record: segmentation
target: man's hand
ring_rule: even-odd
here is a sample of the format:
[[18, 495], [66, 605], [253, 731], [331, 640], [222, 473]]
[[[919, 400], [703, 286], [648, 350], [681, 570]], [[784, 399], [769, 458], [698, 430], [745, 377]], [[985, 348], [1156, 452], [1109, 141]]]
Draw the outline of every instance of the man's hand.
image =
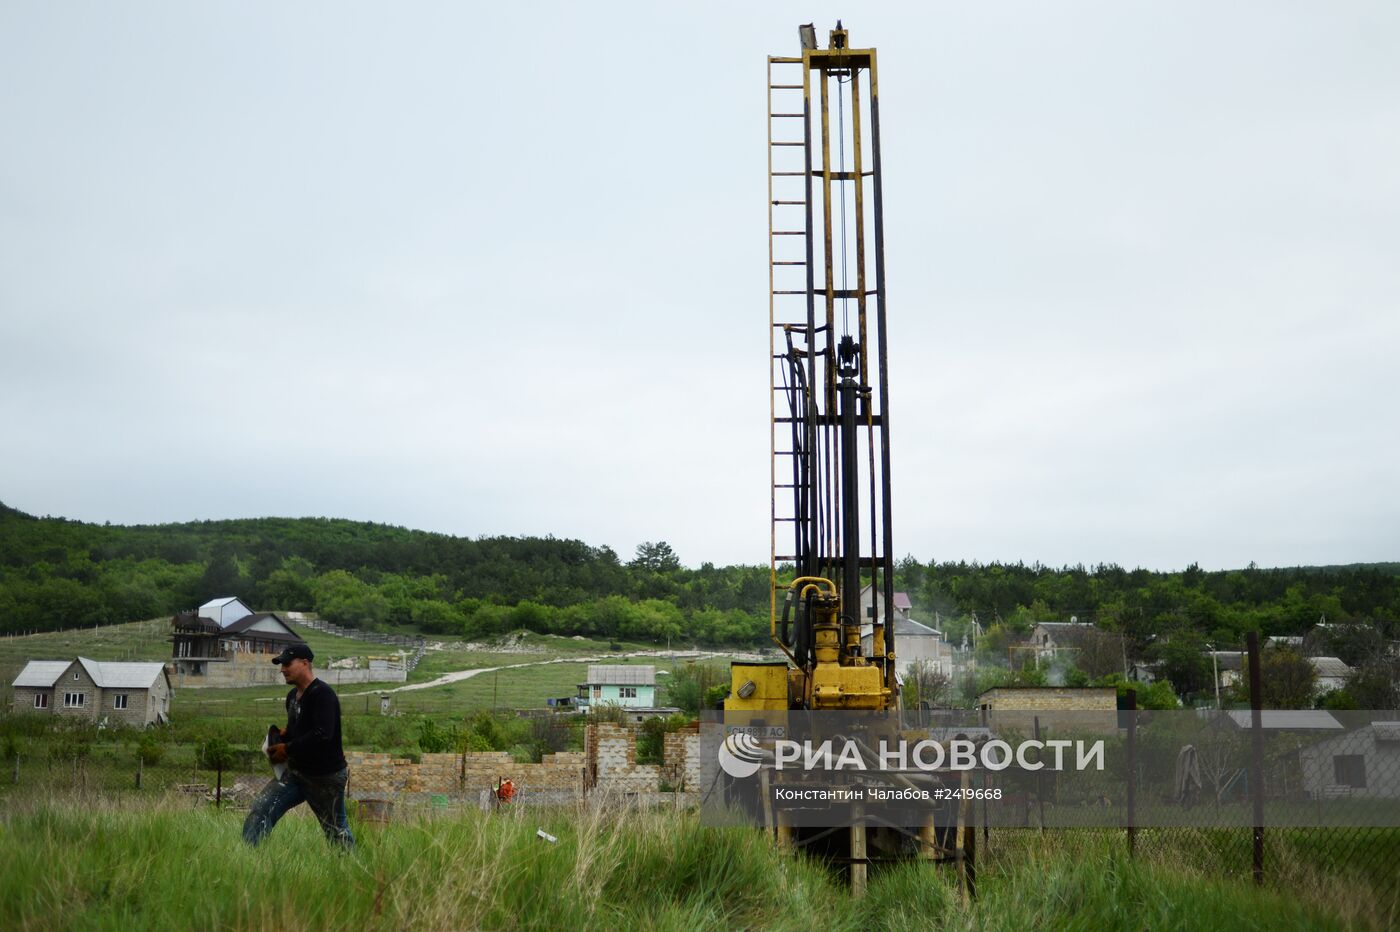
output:
[[268, 750], [268, 757], [271, 763], [276, 764], [287, 762], [287, 747], [285, 743], [279, 743], [270, 746]]

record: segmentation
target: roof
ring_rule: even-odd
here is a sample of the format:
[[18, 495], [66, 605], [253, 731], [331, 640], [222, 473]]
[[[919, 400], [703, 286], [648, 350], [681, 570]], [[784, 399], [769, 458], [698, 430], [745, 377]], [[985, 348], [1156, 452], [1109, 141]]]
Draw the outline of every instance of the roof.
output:
[[219, 614], [220, 610], [228, 606], [232, 603], [237, 603], [246, 611], [244, 616], [252, 611], [239, 599], [231, 596], [212, 599], [199, 607], [197, 611], [199, 616], [213, 618], [215, 614]]
[[25, 666], [14, 681], [12, 685], [16, 687], [40, 687], [45, 688], [52, 687], [62, 673], [71, 665], [72, 661], [61, 661], [31, 660]]
[[896, 637], [915, 636], [924, 636], [941, 637], [941, 633], [935, 629], [911, 619], [897, 618], [894, 626]]
[[1204, 655], [1208, 658], [1214, 658], [1215, 665], [1221, 670], [1242, 670], [1245, 656], [1245, 652], [1239, 651], [1207, 651]]
[[257, 637], [276, 641], [280, 640], [295, 643], [304, 642], [303, 638], [293, 632], [280, 617], [274, 613], [258, 613], [246, 616], [230, 624], [222, 629], [222, 634], [239, 634], [245, 632], [260, 621], [270, 618], [274, 619], [286, 629], [286, 633], [265, 631], [261, 630], [251, 633]]
[[[893, 593], [895, 609], [901, 609], [908, 610], [912, 609], [912, 603], [907, 593], [901, 591], [897, 591]], [[879, 602], [878, 596], [882, 596], [883, 592], [875, 592], [872, 584], [865, 584], [861, 590], [861, 596], [863, 601], [868, 596], [873, 602]]]
[[[149, 688], [164, 671], [164, 662], [136, 662], [96, 661], [81, 657], [75, 662], [80, 663], [98, 688]], [[49, 688], [54, 686], [60, 676], [72, 666], [74, 661], [30, 661], [12, 684], [17, 687], [21, 686]]]
[[1378, 721], [1370, 723], [1377, 741], [1400, 741], [1400, 721]]
[[[1261, 727], [1267, 730], [1343, 730], [1342, 724], [1326, 710], [1261, 710]], [[1243, 729], [1252, 728], [1252, 710], [1230, 710], [1225, 713], [1236, 726]]]
[[1035, 629], [1043, 629], [1043, 633], [1048, 634], [1057, 645], [1073, 645], [1082, 641], [1092, 633], [1097, 633], [1099, 629], [1092, 622], [1040, 622], [1035, 625]]
[[1350, 676], [1353, 669], [1340, 659], [1335, 657], [1320, 656], [1308, 658], [1309, 662], [1314, 668], [1319, 677], [1333, 677], [1344, 678]]
[[587, 685], [655, 685], [655, 665], [590, 665], [588, 668]]
[[97, 686], [104, 688], [148, 688], [164, 673], [165, 667], [164, 662], [133, 662], [95, 661], [80, 657], [77, 661], [83, 665]]

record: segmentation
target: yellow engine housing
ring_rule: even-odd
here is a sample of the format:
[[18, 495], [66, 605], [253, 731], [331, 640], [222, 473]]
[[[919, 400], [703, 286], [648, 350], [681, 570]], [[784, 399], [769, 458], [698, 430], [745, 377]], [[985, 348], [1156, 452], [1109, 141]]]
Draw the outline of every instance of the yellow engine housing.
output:
[[730, 695], [725, 701], [725, 710], [748, 711], [787, 711], [792, 705], [789, 687], [789, 666], [784, 660], [766, 663], [731, 663], [731, 684]]

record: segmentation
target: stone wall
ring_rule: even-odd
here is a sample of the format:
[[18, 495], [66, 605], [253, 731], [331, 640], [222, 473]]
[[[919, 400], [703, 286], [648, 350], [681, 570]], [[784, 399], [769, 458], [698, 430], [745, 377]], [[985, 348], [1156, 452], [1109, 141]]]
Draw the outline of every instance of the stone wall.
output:
[[1037, 717], [1042, 731], [1059, 732], [1082, 731], [1099, 734], [1116, 734], [1118, 726], [1116, 690], [1112, 687], [1102, 688], [1047, 687], [1039, 688], [1012, 688], [998, 687], [983, 693], [977, 701], [987, 713], [987, 724], [994, 730], [1014, 730], [1028, 735], [1032, 733]]

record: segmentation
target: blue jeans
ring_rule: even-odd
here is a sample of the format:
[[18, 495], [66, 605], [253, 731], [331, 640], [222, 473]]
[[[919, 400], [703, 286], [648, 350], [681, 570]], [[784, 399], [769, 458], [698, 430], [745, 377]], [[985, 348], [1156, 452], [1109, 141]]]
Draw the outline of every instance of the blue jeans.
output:
[[303, 802], [310, 806], [328, 840], [353, 851], [355, 842], [348, 825], [345, 804], [345, 792], [348, 779], [348, 768], [327, 775], [310, 775], [297, 773], [288, 768], [281, 779], [269, 782], [254, 800], [243, 827], [243, 839], [251, 845], [257, 845], [289, 810]]

